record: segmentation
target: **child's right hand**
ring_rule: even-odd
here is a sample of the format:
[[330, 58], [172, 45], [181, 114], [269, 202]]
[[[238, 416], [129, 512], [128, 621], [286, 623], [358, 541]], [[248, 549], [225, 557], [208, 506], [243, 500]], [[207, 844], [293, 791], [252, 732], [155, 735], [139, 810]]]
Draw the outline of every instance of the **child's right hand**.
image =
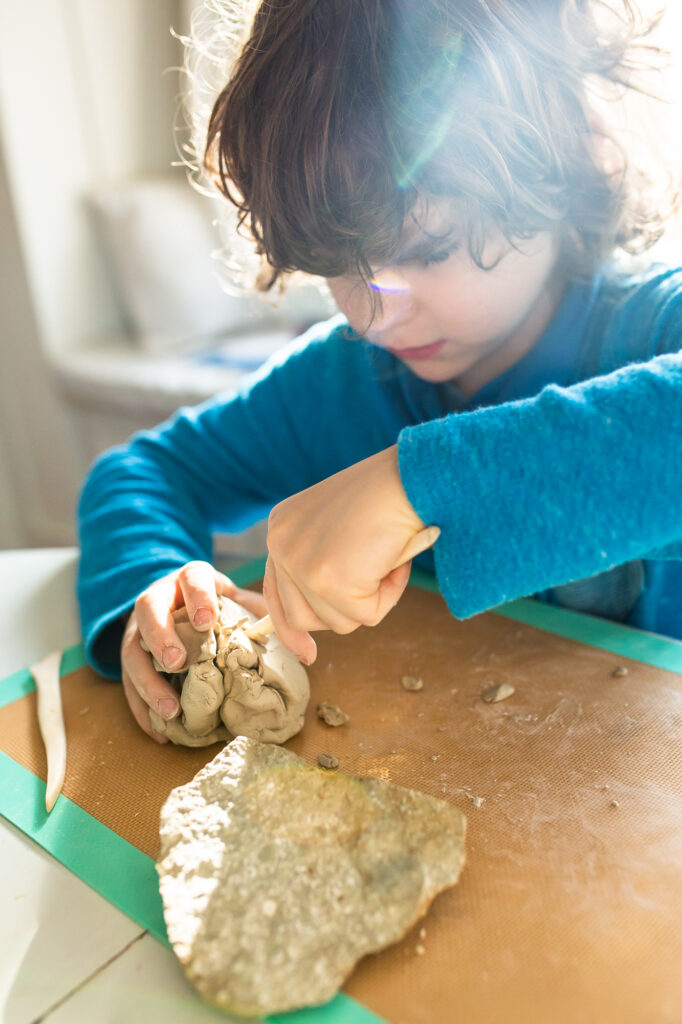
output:
[[[193, 561], [157, 580], [139, 595], [128, 621], [121, 644], [122, 681], [125, 694], [133, 715], [143, 731], [159, 743], [165, 743], [169, 740], [152, 729], [148, 710], [152, 708], [167, 720], [180, 714], [179, 696], [168, 681], [153, 668], [152, 656], [169, 671], [181, 671], [187, 654], [174, 627], [173, 613], [178, 607], [186, 606], [190, 620], [198, 631], [207, 631], [215, 624], [218, 613], [218, 595], [226, 596], [239, 603], [260, 618], [268, 612], [262, 594], [241, 589], [207, 562]], [[140, 639], [145, 640], [149, 653], [141, 647]]]

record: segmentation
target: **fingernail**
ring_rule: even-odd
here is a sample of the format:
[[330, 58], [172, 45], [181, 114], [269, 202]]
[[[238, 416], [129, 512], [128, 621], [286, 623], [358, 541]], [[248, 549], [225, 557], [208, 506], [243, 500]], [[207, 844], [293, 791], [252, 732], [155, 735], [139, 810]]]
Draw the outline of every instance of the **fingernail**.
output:
[[184, 654], [177, 646], [165, 646], [163, 649], [163, 664], [169, 669], [180, 664], [184, 661]]
[[194, 624], [197, 628], [201, 628], [207, 625], [212, 621], [213, 617], [211, 610], [207, 608], [200, 608], [196, 613], [194, 617]]
[[178, 709], [178, 705], [177, 702], [170, 698], [157, 701], [157, 708], [158, 712], [164, 719], [168, 720], [174, 717]]

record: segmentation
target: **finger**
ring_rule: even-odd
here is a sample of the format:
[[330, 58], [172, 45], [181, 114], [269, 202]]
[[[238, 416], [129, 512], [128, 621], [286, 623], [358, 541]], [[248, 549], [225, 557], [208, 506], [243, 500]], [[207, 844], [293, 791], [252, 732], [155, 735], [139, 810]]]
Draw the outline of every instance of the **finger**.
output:
[[[319, 594], [307, 587], [301, 587], [300, 592], [305, 601], [305, 605], [310, 611], [310, 619], [304, 619], [300, 624], [310, 629], [327, 629], [340, 634], [347, 634], [354, 631], [363, 623], [353, 616], [342, 614], [332, 601], [328, 601]], [[279, 570], [277, 577], [283, 604], [288, 615], [286, 585], [286, 577], [281, 581]]]
[[408, 584], [413, 563], [409, 561], [393, 569], [381, 582], [379, 589], [377, 607], [378, 618], [374, 624], [382, 620], [388, 613], [398, 603]]
[[122, 680], [125, 696], [131, 711], [137, 723], [144, 732], [160, 744], [168, 743], [168, 738], [156, 732], [152, 727], [149, 712], [149, 708], [139, 695], [126, 671], [122, 672]]
[[139, 631], [134, 630], [124, 638], [122, 646], [122, 669], [140, 698], [148, 708], [152, 708], [166, 720], [176, 717], [180, 710], [180, 702], [177, 694], [170, 682], [155, 670], [149, 653], [143, 650], [139, 642]]
[[178, 572], [176, 571], [152, 583], [137, 599], [134, 612], [136, 625], [150, 650], [156, 659], [168, 671], [178, 671], [183, 665], [186, 658], [186, 651], [175, 629], [172, 613], [172, 609], [177, 606], [177, 594], [180, 589], [178, 583]]
[[261, 618], [267, 614], [267, 605], [262, 593], [237, 587], [228, 577], [216, 570], [216, 588], [219, 595], [228, 597], [244, 607], [258, 618]]
[[277, 635], [281, 642], [305, 664], [309, 665], [313, 663], [317, 654], [317, 648], [315, 642], [308, 632], [294, 629], [288, 624], [282, 603], [279, 596], [277, 575], [273, 560], [268, 556], [263, 583], [263, 595]]
[[322, 593], [315, 594], [304, 588], [304, 592], [315, 612], [329, 623], [329, 627], [340, 633], [348, 633], [362, 625], [372, 627], [378, 624], [397, 603], [409, 580], [411, 564], [408, 562], [389, 572], [378, 584], [374, 591], [366, 594], [356, 593], [334, 593], [332, 602], [328, 596]]
[[308, 632], [312, 630], [321, 630], [334, 628], [327, 619], [319, 616], [307, 599], [307, 594], [296, 584], [285, 570], [276, 565], [275, 572], [279, 600], [281, 604], [288, 627], [297, 632]]
[[194, 561], [186, 564], [180, 571], [178, 575], [178, 582], [187, 611], [190, 623], [198, 630], [208, 630], [215, 624], [218, 614], [218, 605], [216, 591], [216, 572], [209, 562], [201, 561]]

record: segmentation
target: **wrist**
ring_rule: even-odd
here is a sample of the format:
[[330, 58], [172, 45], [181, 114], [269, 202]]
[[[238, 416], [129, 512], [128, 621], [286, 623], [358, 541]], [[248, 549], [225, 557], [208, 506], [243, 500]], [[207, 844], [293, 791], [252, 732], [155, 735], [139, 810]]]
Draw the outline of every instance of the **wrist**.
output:
[[423, 529], [426, 524], [417, 513], [408, 496], [400, 474], [398, 451], [398, 445], [393, 445], [379, 453], [376, 457], [379, 461], [385, 484], [390, 489], [393, 502], [416, 531]]

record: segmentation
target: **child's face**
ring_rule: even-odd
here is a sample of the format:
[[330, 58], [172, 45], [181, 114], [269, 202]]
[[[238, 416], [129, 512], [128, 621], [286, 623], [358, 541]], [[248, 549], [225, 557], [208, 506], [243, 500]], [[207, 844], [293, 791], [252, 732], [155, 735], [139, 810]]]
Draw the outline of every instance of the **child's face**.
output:
[[[422, 379], [435, 382], [454, 380], [463, 392], [472, 393], [519, 360], [541, 336], [555, 312], [562, 290], [557, 277], [558, 243], [550, 233], [540, 233], [513, 250], [499, 232], [491, 233], [481, 260], [487, 267], [501, 257], [492, 270], [481, 270], [470, 258], [465, 246], [449, 253], [445, 242], [434, 263], [401, 262], [378, 270], [369, 286], [357, 277], [346, 276], [327, 279], [338, 309], [346, 315], [351, 326], [378, 346], [389, 349]], [[427, 230], [436, 232], [444, 228], [434, 207], [423, 223]], [[368, 330], [366, 326], [371, 313], [371, 290], [378, 291], [382, 303]], [[417, 228], [407, 235], [406, 246], [419, 241], [423, 233]]]

